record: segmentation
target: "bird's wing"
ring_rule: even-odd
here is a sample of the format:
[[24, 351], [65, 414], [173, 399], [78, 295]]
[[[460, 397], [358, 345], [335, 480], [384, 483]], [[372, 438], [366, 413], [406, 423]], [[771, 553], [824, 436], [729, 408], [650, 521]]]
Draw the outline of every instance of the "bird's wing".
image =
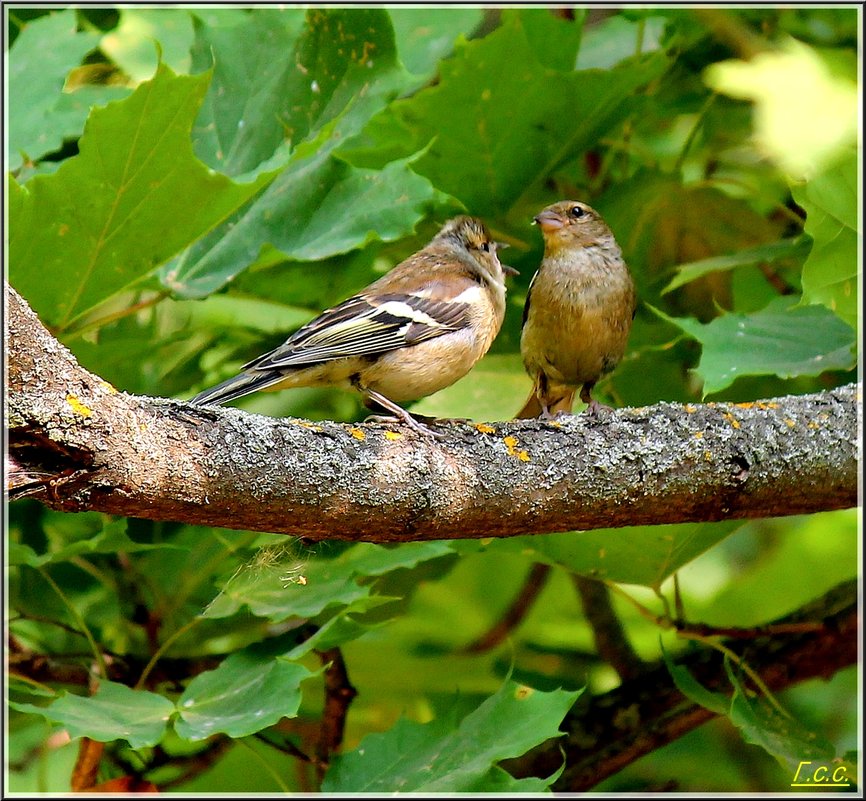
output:
[[540, 271], [536, 271], [531, 280], [528, 288], [523, 310], [521, 327], [525, 327], [528, 318], [533, 287]]
[[468, 304], [445, 300], [437, 300], [407, 293], [389, 293], [385, 294], [355, 296], [328, 310], [298, 330], [282, 345], [245, 365], [244, 369], [266, 370], [293, 367], [301, 367], [341, 358], [376, 355], [427, 340], [459, 329], [468, 324]]

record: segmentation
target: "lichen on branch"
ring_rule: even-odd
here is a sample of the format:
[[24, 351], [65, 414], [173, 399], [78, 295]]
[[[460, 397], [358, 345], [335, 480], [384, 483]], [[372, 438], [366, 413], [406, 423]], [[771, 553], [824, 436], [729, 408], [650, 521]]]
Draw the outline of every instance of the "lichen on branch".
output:
[[203, 409], [178, 401], [125, 394], [84, 369], [44, 327], [20, 295], [7, 285], [7, 423], [10, 449], [6, 480], [13, 494], [30, 494], [52, 508], [70, 511], [97, 510], [120, 515], [300, 535], [314, 540], [333, 538], [382, 542], [518, 535], [580, 529], [802, 514], [854, 506], [857, 502], [860, 385], [854, 384], [820, 393], [745, 403], [659, 404], [549, 422], [537, 420], [447, 425], [443, 440], [432, 440], [399, 425], [353, 424], [270, 418], [233, 409]]

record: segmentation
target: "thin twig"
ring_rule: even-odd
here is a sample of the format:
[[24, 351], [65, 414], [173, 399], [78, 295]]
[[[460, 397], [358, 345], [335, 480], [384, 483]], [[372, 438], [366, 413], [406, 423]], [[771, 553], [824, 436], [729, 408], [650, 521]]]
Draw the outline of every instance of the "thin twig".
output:
[[316, 652], [323, 664], [328, 664], [324, 674], [325, 684], [325, 699], [319, 740], [316, 746], [316, 768], [321, 781], [332, 755], [342, 743], [349, 707], [357, 692], [351, 683], [340, 648], [332, 648], [327, 650]]
[[282, 792], [286, 794], [291, 794], [291, 790], [276, 770], [244, 739], [238, 739], [234, 742], [248, 751], [254, 759], [260, 763], [263, 768], [273, 779]]
[[792, 719], [792, 717], [781, 705], [757, 672], [739, 655], [726, 645], [712, 638], [692, 635], [687, 638], [701, 643], [720, 652], [733, 662], [744, 672], [749, 676], [761, 692], [781, 716]]
[[485, 652], [495, 647], [505, 640], [517, 627], [522, 622], [535, 600], [544, 588], [550, 573], [550, 566], [542, 563], [534, 563], [531, 568], [519, 591], [508, 608], [499, 620], [489, 629], [472, 642], [460, 649], [460, 653], [472, 654]]
[[176, 766], [180, 764], [186, 764], [187, 768], [179, 775], [170, 779], [160, 782], [159, 786], [160, 790], [166, 790], [183, 784], [204, 772], [214, 765], [221, 756], [235, 744], [235, 740], [225, 736], [219, 736], [209, 744], [207, 748], [191, 756], [186, 757], [170, 756], [170, 764]]
[[83, 324], [79, 327], [63, 331], [65, 340], [80, 336], [92, 330], [99, 328], [153, 306], [166, 298], [170, 294], [168, 290], [162, 290], [154, 295], [137, 303]]
[[698, 132], [704, 123], [706, 116], [717, 97], [716, 93], [712, 92], [708, 97], [698, 112], [697, 117], [689, 132], [677, 158], [674, 168], [674, 173], [679, 173], [682, 169], [684, 163]]
[[99, 672], [102, 677], [107, 678], [108, 672], [103, 652], [96, 642], [86, 623], [76, 607], [68, 598], [60, 587], [53, 579], [45, 568], [40, 566], [37, 570], [43, 578], [52, 588], [59, 597], [67, 609], [78, 625], [81, 632], [86, 638], [91, 648], [98, 667]]
[[784, 279], [778, 271], [774, 269], [770, 263], [762, 262], [757, 266], [769, 284], [779, 295], [786, 296], [795, 294], [796, 289]]
[[592, 630], [597, 652], [602, 659], [613, 667], [622, 681], [628, 681], [638, 676], [644, 669], [645, 665], [633, 649], [620, 620], [613, 607], [608, 589], [601, 581], [575, 575], [572, 580], [582, 602], [585, 617]]
[[282, 753], [295, 757], [303, 762], [308, 763], [312, 762], [312, 758], [288, 739], [277, 742], [269, 737], [263, 732], [257, 732], [254, 736], [269, 746]]
[[175, 631], [157, 650], [153, 655], [145, 667], [135, 685], [134, 689], [142, 689], [145, 685], [146, 680], [158, 661], [167, 650], [183, 635], [204, 619], [199, 616], [190, 620], [186, 624]]
[[70, 787], [73, 792], [83, 792], [93, 787], [97, 782], [98, 773], [105, 748], [105, 743], [96, 741], [88, 737], [82, 737], [79, 743], [78, 754], [70, 779]]

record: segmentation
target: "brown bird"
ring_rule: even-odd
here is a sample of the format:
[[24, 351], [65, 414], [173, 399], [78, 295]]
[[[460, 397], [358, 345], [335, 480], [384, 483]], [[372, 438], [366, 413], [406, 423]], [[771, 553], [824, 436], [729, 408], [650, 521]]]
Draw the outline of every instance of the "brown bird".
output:
[[636, 296], [634, 283], [612, 232], [598, 213], [588, 205], [575, 201], [562, 201], [547, 207], [533, 219], [543, 232], [545, 248], [542, 263], [531, 282], [524, 309], [521, 350], [525, 367], [534, 382], [533, 391], [517, 418], [552, 417], [558, 413], [571, 413], [577, 389], [591, 414], [604, 407], [590, 395], [600, 377], [613, 370], [623, 356], [636, 308]]
[[384, 408], [418, 432], [438, 436], [397, 404], [425, 397], [452, 384], [466, 374], [488, 349], [500, 329], [505, 311], [505, 275], [517, 272], [499, 261], [496, 243], [480, 220], [462, 215], [447, 222], [429, 244], [356, 295], [326, 311], [293, 333], [282, 345], [244, 365], [240, 374], [194, 396], [192, 404], [221, 404], [259, 390], [274, 390], [297, 387], [336, 386], [359, 390], [368, 406]]

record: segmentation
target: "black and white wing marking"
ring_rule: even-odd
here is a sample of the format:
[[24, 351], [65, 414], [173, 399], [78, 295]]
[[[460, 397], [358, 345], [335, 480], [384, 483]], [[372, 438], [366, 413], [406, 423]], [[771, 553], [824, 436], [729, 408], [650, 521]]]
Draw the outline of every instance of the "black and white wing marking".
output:
[[355, 296], [326, 311], [294, 333], [284, 344], [245, 365], [244, 369], [265, 370], [307, 366], [347, 357], [372, 356], [417, 343], [459, 330], [468, 324], [468, 303], [437, 300], [410, 294], [391, 293], [373, 296]]
[[538, 277], [539, 271], [536, 271], [531, 280], [528, 288], [523, 310], [521, 328], [525, 327], [528, 318], [531, 300], [532, 290], [535, 282]]

